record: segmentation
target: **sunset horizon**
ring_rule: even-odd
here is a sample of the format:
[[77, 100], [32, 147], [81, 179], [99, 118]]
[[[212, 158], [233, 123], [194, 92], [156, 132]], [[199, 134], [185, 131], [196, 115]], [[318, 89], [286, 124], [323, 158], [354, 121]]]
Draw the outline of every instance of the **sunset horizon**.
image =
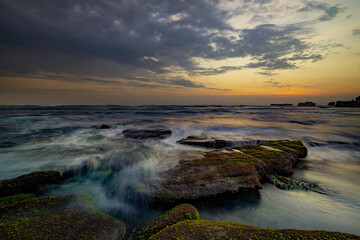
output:
[[310, 101], [323, 105], [335, 100], [352, 100], [360, 94], [360, 3], [356, 1], [303, 1], [291, 2], [279, 0], [266, 1], [204, 1], [182, 2], [153, 1], [146, 4], [138, 2], [64, 2], [56, 4], [32, 1], [0, 1], [0, 53], [0, 104], [135, 104], [224, 104], [228, 105], [245, 104], [263, 105], [272, 103]]

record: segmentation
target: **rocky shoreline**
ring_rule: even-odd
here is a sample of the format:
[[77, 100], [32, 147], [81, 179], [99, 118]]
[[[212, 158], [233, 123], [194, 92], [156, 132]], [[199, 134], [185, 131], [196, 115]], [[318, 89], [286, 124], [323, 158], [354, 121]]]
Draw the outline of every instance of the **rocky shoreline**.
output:
[[[173, 168], [161, 173], [162, 181], [143, 191], [154, 203], [169, 205], [219, 197], [225, 194], [233, 194], [245, 191], [258, 191], [264, 182], [268, 182], [283, 190], [293, 189], [314, 191], [322, 194], [322, 190], [314, 184], [290, 178], [294, 167], [299, 158], [304, 158], [307, 154], [307, 148], [299, 141], [280, 140], [264, 142], [256, 145], [227, 148], [204, 153], [203, 157], [191, 160], [181, 161]], [[91, 198], [83, 194], [74, 194], [58, 196], [41, 196], [46, 187], [61, 184], [66, 180], [78, 175], [86, 175], [93, 169], [85, 163], [79, 166], [63, 172], [52, 170], [35, 172], [0, 182], [0, 239], [78, 239], [122, 239], [127, 235], [124, 223], [119, 219], [115, 219], [98, 211], [94, 206]], [[201, 220], [197, 209], [189, 204], [181, 204], [165, 213], [146, 227], [131, 234], [129, 239], [244, 239], [295, 239], [299, 238], [332, 239], [360, 239], [360, 237], [355, 235], [336, 232], [283, 229], [268, 229], [231, 222]], [[140, 139], [149, 138], [160, 138], [168, 136], [171, 132], [162, 129], [154, 132], [134, 129], [130, 129], [128, 136]], [[201, 140], [197, 137], [187, 137], [186, 141], [198, 141], [207, 143], [202, 147], [219, 148], [224, 148], [224, 145], [219, 146], [215, 140], [203, 136]], [[179, 143], [185, 144], [181, 139]], [[197, 144], [188, 145], [202, 146]]]

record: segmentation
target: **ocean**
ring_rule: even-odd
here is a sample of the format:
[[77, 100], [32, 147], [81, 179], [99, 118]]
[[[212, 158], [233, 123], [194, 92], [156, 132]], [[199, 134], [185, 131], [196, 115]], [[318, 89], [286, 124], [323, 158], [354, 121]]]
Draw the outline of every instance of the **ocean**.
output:
[[[299, 162], [292, 177], [317, 184], [320, 188], [324, 189], [324, 193], [295, 190], [281, 190], [270, 184], [265, 183], [259, 192], [240, 193], [227, 197], [195, 203], [203, 219], [232, 221], [269, 228], [317, 229], [346, 232], [360, 235], [360, 108], [281, 107], [259, 106], [210, 106], [204, 105], [192, 106], [166, 105], [126, 106], [111, 105], [101, 106], [75, 106], [0, 106], [0, 179], [8, 179], [38, 170], [54, 169], [63, 171], [87, 161], [91, 164], [92, 171], [62, 185], [48, 188], [43, 195], [58, 195], [76, 192], [86, 193], [94, 198], [95, 204], [98, 209], [117, 218], [124, 220], [129, 228], [138, 228], [150, 222], [166, 210], [158, 206], [153, 206], [143, 194], [129, 193], [129, 191], [145, 189], [154, 181], [159, 181], [159, 173], [176, 165], [181, 159], [195, 157], [211, 149], [177, 144], [177, 141], [191, 135], [199, 135], [203, 133], [232, 141], [233, 146], [255, 144], [260, 141], [287, 139], [292, 140], [301, 140], [308, 149], [308, 156]], [[129, 139], [122, 136], [122, 131], [129, 128], [150, 129], [160, 128], [169, 129], [173, 132], [170, 137], [163, 139]], [[111, 129], [99, 129], [102, 124], [110, 125]]]

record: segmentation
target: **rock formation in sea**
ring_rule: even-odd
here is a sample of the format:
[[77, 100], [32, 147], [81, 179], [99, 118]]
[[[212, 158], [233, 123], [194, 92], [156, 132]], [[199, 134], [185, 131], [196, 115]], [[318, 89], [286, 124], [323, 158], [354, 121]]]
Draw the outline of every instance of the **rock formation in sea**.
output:
[[298, 107], [315, 107], [316, 105], [316, 103], [310, 102], [299, 102], [298, 105]]
[[10, 197], [14, 200], [9, 202], [0, 208], [0, 239], [94, 239], [122, 239], [126, 230], [123, 222], [113, 218], [100, 212], [93, 206], [91, 197], [81, 194], [71, 194], [69, 195], [42, 197], [24, 200], [15, 196]]
[[5, 196], [12, 195], [20, 193], [36, 193], [43, 187], [50, 184], [58, 184], [63, 182], [64, 176], [62, 172], [53, 170], [49, 170], [45, 171], [38, 171], [23, 175], [12, 179], [6, 180], [0, 180], [0, 197]]
[[188, 200], [196, 200], [201, 198], [212, 197], [225, 193], [234, 193], [246, 190], [256, 190], [262, 188], [261, 182], [268, 175], [290, 176], [293, 171], [293, 167], [299, 158], [304, 158], [307, 154], [307, 148], [299, 141], [290, 141], [284, 140], [266, 142], [253, 146], [246, 146], [230, 148], [225, 150], [217, 150], [210, 152], [204, 153], [203, 157], [192, 160], [181, 161], [174, 167], [161, 174], [163, 181], [151, 187], [150, 197], [156, 202], [176, 202]]
[[140, 231], [139, 232], [136, 239], [140, 240], [144, 240], [148, 239], [152, 236], [169, 226], [173, 225], [179, 222], [187, 220], [197, 220], [201, 219], [199, 213], [195, 207], [189, 204], [181, 204], [170, 210], [166, 212], [162, 215], [159, 217], [149, 225]]
[[101, 129], [110, 129], [111, 127], [111, 126], [104, 124], [102, 124], [100, 128]]
[[227, 146], [227, 141], [223, 140], [224, 139], [219, 139], [211, 137], [203, 133], [199, 136], [188, 136], [187, 138], [179, 140], [178, 143], [186, 145], [190, 145], [203, 147], [208, 148], [223, 148]]
[[325, 192], [316, 185], [317, 184], [306, 182], [301, 180], [295, 179], [289, 177], [273, 175], [269, 175], [266, 180], [271, 183], [278, 188], [284, 190], [307, 190], [321, 193]]
[[319, 230], [306, 230], [284, 229], [271, 229], [258, 227], [234, 222], [220, 221], [200, 220], [200, 215], [194, 215], [194, 212], [197, 212], [196, 208], [186, 203], [186, 208], [181, 205], [174, 208], [162, 215], [144, 229], [139, 232], [136, 239], [143, 240], [163, 240], [172, 239], [195, 240], [203, 240], [212, 239], [216, 240], [227, 239], [242, 239], [246, 240], [255, 239], [328, 239], [360, 239], [360, 237], [352, 234]]
[[337, 101], [335, 106], [338, 107], [360, 107], [360, 96], [358, 96], [355, 100], [347, 101]]
[[130, 128], [132, 129], [127, 129], [122, 132], [125, 137], [138, 139], [157, 138], [165, 138], [171, 135], [172, 134], [171, 130], [163, 129], [153, 129], [155, 130], [147, 129], [142, 129]]
[[293, 106], [293, 104], [290, 104], [287, 103], [283, 104], [271, 104], [271, 106]]

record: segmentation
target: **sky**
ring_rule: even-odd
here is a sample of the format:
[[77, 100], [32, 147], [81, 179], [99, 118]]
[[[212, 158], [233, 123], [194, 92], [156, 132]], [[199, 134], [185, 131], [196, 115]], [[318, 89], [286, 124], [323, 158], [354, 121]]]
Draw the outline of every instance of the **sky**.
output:
[[313, 101], [321, 105], [338, 100], [350, 100], [360, 95], [360, 0], [329, 0], [323, 1], [289, 0], [84, 0], [80, 1], [60, 0], [0, 0], [0, 104], [113, 104], [128, 105], [151, 104], [224, 104], [231, 105], [246, 104], [297, 103], [301, 101]]

